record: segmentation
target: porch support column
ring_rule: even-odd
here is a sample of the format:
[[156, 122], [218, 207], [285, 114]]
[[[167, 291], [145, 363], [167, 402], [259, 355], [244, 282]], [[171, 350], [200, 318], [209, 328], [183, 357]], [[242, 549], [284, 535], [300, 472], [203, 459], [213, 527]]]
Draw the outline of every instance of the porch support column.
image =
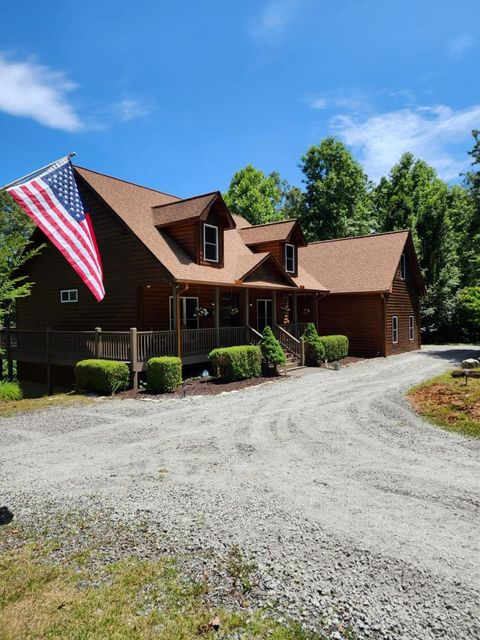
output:
[[217, 285], [215, 288], [215, 301], [214, 312], [215, 330], [215, 334], [216, 346], [219, 347], [220, 345], [220, 297], [219, 288]]
[[295, 332], [296, 330], [297, 320], [298, 320], [297, 316], [298, 312], [298, 309], [297, 292], [293, 293], [293, 322], [295, 326]]
[[275, 289], [273, 289], [272, 294], [272, 320], [274, 327], [271, 329], [275, 329], [277, 322], [277, 293]]
[[315, 327], [318, 332], [318, 298], [317, 294], [313, 294], [313, 315]]
[[249, 326], [250, 323], [249, 318], [249, 290], [247, 287], [245, 290], [245, 326]]
[[177, 355], [181, 359], [181, 333], [180, 320], [180, 299], [178, 293], [178, 285], [173, 284], [172, 291], [172, 305], [174, 329], [176, 333]]

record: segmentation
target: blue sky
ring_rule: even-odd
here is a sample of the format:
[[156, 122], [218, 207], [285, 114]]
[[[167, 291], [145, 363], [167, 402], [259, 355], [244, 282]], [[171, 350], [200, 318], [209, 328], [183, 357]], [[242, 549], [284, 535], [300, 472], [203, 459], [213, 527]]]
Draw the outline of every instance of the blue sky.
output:
[[374, 180], [385, 174], [406, 149], [432, 163], [443, 178], [454, 181], [459, 172], [467, 168], [472, 128], [480, 128], [480, 2], [471, 0], [453, 3], [446, 0], [267, 0], [172, 2], [137, 0], [133, 3], [104, 0], [25, 2], [2, 6], [2, 40], [0, 44], [0, 184], [5, 183], [74, 149], [77, 164], [183, 196], [226, 188], [234, 171], [250, 162], [267, 172], [275, 170], [294, 184], [300, 184], [298, 161], [304, 151], [330, 133], [344, 140]]

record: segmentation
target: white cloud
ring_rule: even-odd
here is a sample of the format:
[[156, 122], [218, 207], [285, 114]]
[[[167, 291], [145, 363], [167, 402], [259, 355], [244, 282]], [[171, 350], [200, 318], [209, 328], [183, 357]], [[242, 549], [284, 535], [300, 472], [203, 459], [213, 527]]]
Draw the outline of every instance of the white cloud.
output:
[[149, 114], [152, 109], [151, 105], [138, 99], [126, 98], [111, 105], [110, 111], [117, 120], [124, 122], [134, 119], [141, 118]]
[[466, 51], [473, 47], [475, 40], [471, 33], [465, 33], [457, 36], [451, 39], [448, 44], [448, 50], [451, 55], [458, 57], [462, 56]]
[[450, 146], [456, 144], [469, 137], [472, 129], [478, 127], [480, 122], [480, 105], [476, 105], [464, 110], [454, 110], [446, 106], [439, 105], [413, 109], [409, 108], [380, 114], [363, 119], [349, 115], [337, 115], [330, 123], [331, 127], [341, 139], [358, 153], [369, 176], [375, 180], [388, 173], [391, 168], [399, 159], [402, 153], [409, 151], [435, 167], [442, 178], [449, 180], [456, 178], [468, 165], [468, 158], [458, 159]]
[[323, 94], [308, 98], [307, 101], [310, 108], [317, 110], [336, 107], [345, 110], [359, 112], [368, 112], [373, 110], [369, 100], [361, 91], [353, 89], [344, 90], [340, 89], [327, 92]]
[[310, 107], [313, 109], [322, 109], [326, 108], [328, 103], [326, 98], [314, 98], [310, 103]]
[[32, 61], [18, 62], [9, 61], [0, 53], [0, 110], [12, 115], [30, 118], [43, 125], [56, 129], [73, 132], [80, 130], [83, 124], [79, 116], [67, 99], [67, 93], [74, 89], [75, 85], [67, 79], [64, 73], [56, 71]]
[[276, 39], [284, 34], [291, 22], [297, 18], [299, 10], [305, 2], [305, 0], [269, 0], [258, 18], [251, 24], [251, 32], [256, 38], [268, 40]]

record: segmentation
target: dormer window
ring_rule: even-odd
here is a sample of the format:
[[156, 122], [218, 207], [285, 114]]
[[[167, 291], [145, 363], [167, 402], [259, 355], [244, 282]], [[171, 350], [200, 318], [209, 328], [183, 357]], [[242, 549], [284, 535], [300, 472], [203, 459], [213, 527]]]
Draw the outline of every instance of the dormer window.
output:
[[203, 256], [205, 261], [214, 262], [219, 262], [219, 236], [218, 227], [213, 225], [207, 224], [203, 224]]
[[295, 246], [292, 244], [285, 244], [285, 270], [289, 273], [295, 273], [296, 268], [295, 261]]
[[400, 278], [401, 280], [405, 280], [406, 274], [406, 257], [404, 253], [401, 255], [400, 266]]

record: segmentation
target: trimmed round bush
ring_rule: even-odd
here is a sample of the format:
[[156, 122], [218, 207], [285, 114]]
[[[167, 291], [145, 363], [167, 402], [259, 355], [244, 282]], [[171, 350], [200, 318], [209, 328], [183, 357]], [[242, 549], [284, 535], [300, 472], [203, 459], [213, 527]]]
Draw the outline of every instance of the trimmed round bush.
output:
[[279, 342], [274, 335], [272, 329], [267, 325], [262, 332], [262, 338], [259, 344], [261, 351], [264, 363], [269, 366], [276, 367], [286, 363], [286, 356]]
[[347, 336], [343, 335], [330, 335], [328, 336], [322, 336], [319, 338], [323, 345], [325, 352], [325, 359], [329, 362], [337, 361], [347, 357], [349, 352], [349, 341]]
[[88, 359], [77, 362], [75, 366], [75, 383], [77, 388], [96, 392], [103, 395], [112, 394], [126, 389], [129, 383], [130, 373], [128, 366], [123, 362], [95, 359]]
[[22, 400], [23, 396], [22, 392], [19, 386], [16, 382], [6, 381], [0, 381], [0, 401], [11, 401]]
[[210, 352], [209, 357], [212, 363], [218, 370], [221, 378], [228, 382], [241, 380], [261, 376], [262, 353], [259, 346], [246, 345], [215, 349]]
[[313, 323], [307, 323], [303, 336], [305, 352], [305, 364], [308, 366], [316, 367], [321, 365], [325, 358], [325, 349], [321, 340]]
[[148, 360], [146, 373], [147, 379], [147, 386], [148, 390], [158, 393], [169, 393], [175, 391], [178, 386], [182, 383], [182, 366], [181, 359], [177, 357], [155, 357]]

